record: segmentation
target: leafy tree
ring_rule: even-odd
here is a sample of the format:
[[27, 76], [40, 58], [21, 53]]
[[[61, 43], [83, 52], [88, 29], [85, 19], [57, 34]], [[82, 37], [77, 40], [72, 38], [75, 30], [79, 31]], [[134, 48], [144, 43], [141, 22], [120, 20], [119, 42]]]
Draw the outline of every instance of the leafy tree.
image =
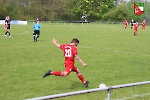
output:
[[86, 14], [87, 15], [89, 20], [92, 20], [101, 19], [102, 15], [106, 13], [111, 9], [114, 7], [114, 1], [112, 0], [80, 0], [77, 5], [79, 6], [76, 7], [76, 11], [77, 13]]
[[131, 17], [129, 11], [128, 12], [126, 4], [123, 4], [118, 6], [114, 9], [113, 9], [107, 13], [103, 15], [103, 20], [114, 21], [114, 20], [119, 21], [127, 20], [131, 20]]
[[119, 21], [129, 17], [128, 11], [125, 8], [124, 10], [125, 5], [122, 5], [115, 8], [114, 1], [115, 0], [0, 0], [0, 7], [1, 5], [0, 14], [0, 19], [4, 19], [8, 14], [11, 18], [11, 19], [30, 20], [34, 20], [37, 18], [39, 18], [41, 20], [66, 20], [70, 21], [77, 20], [81, 20], [81, 16], [84, 14], [86, 14], [89, 21], [96, 20], [102, 20], [100, 19], [107, 20], [119, 20]]
[[4, 1], [0, 0], [0, 8], [1, 6], [0, 11], [0, 19], [4, 19], [5, 18], [7, 14], [7, 10], [5, 6], [4, 8], [3, 2]]

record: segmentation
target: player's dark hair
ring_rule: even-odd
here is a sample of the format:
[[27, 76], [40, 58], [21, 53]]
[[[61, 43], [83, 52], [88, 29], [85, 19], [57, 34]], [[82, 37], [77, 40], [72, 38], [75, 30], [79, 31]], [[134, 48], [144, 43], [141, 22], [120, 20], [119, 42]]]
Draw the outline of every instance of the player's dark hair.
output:
[[77, 38], [73, 38], [75, 39], [72, 39], [71, 43], [76, 42], [74, 43], [79, 43], [79, 40]]

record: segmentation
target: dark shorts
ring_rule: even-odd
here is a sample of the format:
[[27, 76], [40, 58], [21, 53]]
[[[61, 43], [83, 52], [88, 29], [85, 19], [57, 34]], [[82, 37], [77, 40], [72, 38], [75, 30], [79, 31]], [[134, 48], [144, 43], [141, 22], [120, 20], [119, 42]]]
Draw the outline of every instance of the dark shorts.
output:
[[133, 26], [133, 23], [130, 25]]
[[7, 29], [10, 29], [10, 25], [8, 23]]
[[33, 36], [34, 35], [40, 35], [40, 30], [34, 30]]

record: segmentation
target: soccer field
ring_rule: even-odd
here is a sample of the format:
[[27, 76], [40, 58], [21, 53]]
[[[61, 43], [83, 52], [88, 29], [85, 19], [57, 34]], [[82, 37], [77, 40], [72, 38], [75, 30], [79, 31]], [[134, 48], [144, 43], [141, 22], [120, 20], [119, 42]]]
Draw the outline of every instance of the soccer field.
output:
[[[133, 31], [129, 26], [125, 30], [123, 25], [117, 24], [101, 24], [95, 23], [83, 24], [74, 24], [52, 23], [41, 23], [41, 34], [39, 39], [37, 42], [33, 42], [33, 23], [29, 23], [28, 25], [11, 25], [11, 33], [12, 37], [4, 37], [5, 29], [3, 29], [3, 25], [0, 26], [0, 79], [0, 100], [21, 100], [36, 97], [62, 93], [82, 90], [96, 88], [98, 87], [100, 83], [104, 83], [108, 86], [139, 82], [146, 81], [150, 80], [150, 26], [147, 26], [147, 30], [142, 30], [140, 26], [137, 36], [133, 36]], [[55, 37], [60, 44], [66, 43], [70, 43], [73, 38], [78, 38], [80, 42], [78, 46], [78, 51], [79, 55], [84, 62], [88, 64], [87, 68], [83, 66], [76, 60], [76, 65], [82, 73], [85, 79], [89, 81], [90, 83], [88, 88], [84, 87], [84, 86], [73, 72], [67, 77], [60, 77], [50, 76], [43, 79], [43, 74], [49, 70], [64, 70], [63, 63], [64, 60], [62, 51], [61, 51], [56, 47], [52, 44], [52, 38]], [[120, 89], [112, 90], [111, 95], [111, 100], [150, 100], [150, 85], [144, 85], [140, 86]], [[56, 100], [105, 100], [107, 97], [107, 91], [98, 92], [92, 93], [61, 98]]]

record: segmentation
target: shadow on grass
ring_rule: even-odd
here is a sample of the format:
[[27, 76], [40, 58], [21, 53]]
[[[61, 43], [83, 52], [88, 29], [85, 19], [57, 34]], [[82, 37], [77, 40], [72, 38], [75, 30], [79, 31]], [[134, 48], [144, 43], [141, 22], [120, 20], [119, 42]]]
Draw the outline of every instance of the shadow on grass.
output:
[[79, 81], [78, 82], [76, 81], [72, 81], [72, 83], [70, 89], [79, 90], [84, 89], [82, 90], [89, 89], [89, 85], [88, 87], [85, 87], [83, 83]]

